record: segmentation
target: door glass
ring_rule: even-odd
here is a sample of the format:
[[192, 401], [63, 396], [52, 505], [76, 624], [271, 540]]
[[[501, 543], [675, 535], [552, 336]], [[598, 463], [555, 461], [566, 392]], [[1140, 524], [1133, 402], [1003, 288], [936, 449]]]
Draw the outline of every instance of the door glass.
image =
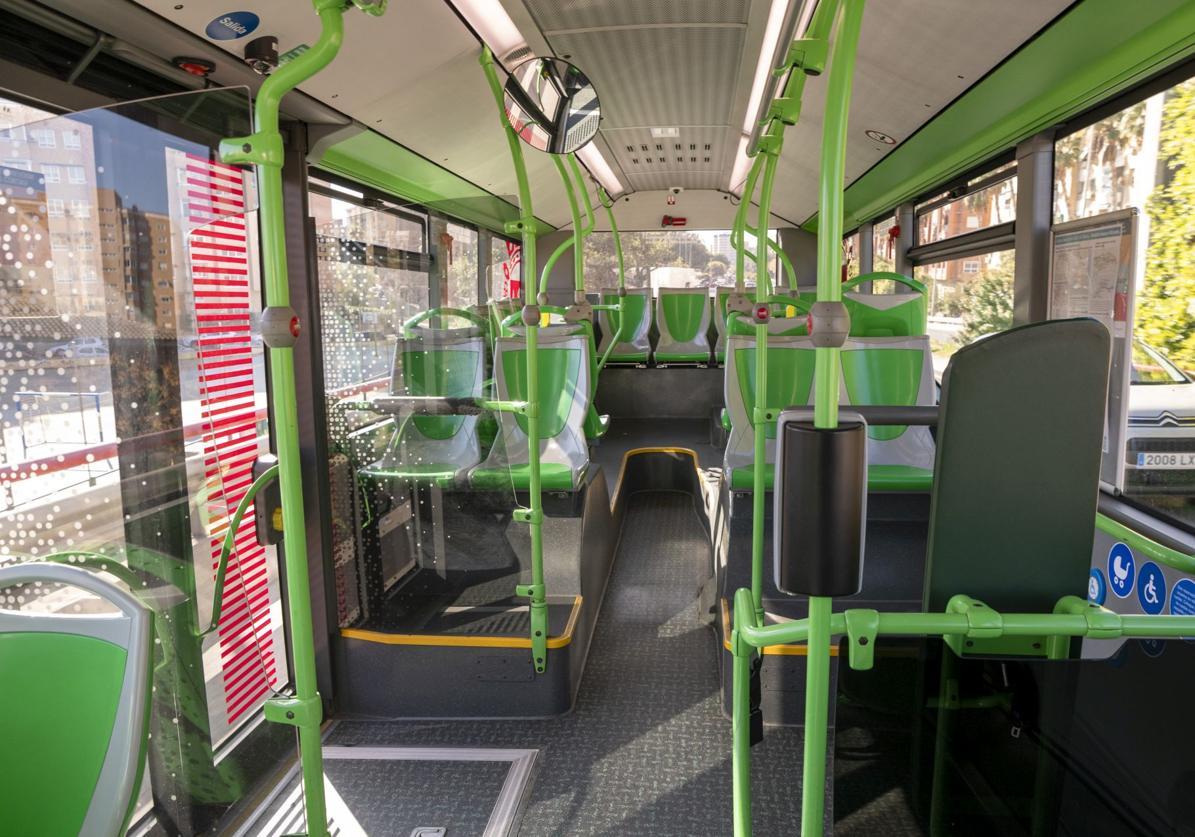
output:
[[[215, 162], [215, 146], [222, 135], [248, 133], [251, 124], [246, 90], [218, 90], [143, 101], [43, 120], [6, 133], [10, 155], [29, 160], [29, 168], [0, 167], [0, 337], [5, 345], [0, 361], [0, 563], [70, 560], [127, 587], [152, 609], [156, 622], [148, 770], [141, 786], [141, 801], [171, 833], [193, 834], [210, 829], [290, 747], [291, 733], [278, 727], [251, 728], [265, 698], [288, 683], [275, 548], [256, 546], [251, 515], [238, 531], [221, 622], [208, 637], [216, 561], [231, 510], [243, 495], [253, 459], [267, 447], [263, 359], [258, 326], [260, 304], [252, 181], [241, 170]], [[101, 607], [84, 593], [42, 585], [10, 595], [5, 606], [70, 613]]]

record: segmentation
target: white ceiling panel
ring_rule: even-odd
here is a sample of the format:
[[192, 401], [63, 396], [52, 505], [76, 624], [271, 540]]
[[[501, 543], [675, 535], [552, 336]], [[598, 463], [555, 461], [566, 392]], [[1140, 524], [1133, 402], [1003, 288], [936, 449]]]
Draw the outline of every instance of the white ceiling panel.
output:
[[[557, 55], [567, 55], [594, 80], [603, 104], [602, 141], [618, 177], [632, 190], [726, 188], [770, 0], [503, 0], [520, 26], [533, 44], [547, 43]], [[310, 95], [500, 196], [515, 193], [515, 181], [490, 95], [476, 60], [479, 45], [445, 0], [402, 0], [379, 19], [352, 12], [346, 15], [345, 48], [335, 64], [302, 87]], [[852, 102], [846, 176], [849, 184], [892, 150], [863, 136], [869, 127], [903, 140], [1067, 7], [1070, 0], [877, 0], [867, 3]], [[808, 82], [801, 123], [788, 130], [774, 201], [777, 214], [801, 222], [815, 211], [825, 82], [824, 75]], [[319, 22], [303, 0], [243, 0], [238, 6], [262, 16], [257, 34], [277, 34], [282, 51], [315, 40]], [[537, 215], [557, 225], [568, 220], [567, 204], [552, 163], [544, 155], [527, 151]], [[199, 36], [219, 8], [197, 0], [137, 0], [143, 6]], [[152, 27], [121, 31], [121, 37], [153, 50]], [[663, 160], [647, 128], [678, 127], [681, 136], [663, 140]], [[213, 42], [239, 60], [245, 40]], [[80, 0], [49, 0], [51, 5], [75, 6]]]
[[[848, 185], [882, 159], [893, 147], [870, 140], [863, 132], [874, 128], [902, 142], [1067, 7], [1070, 0], [974, 0], [961, 5], [955, 0], [894, 0], [866, 4], [855, 75], [849, 121], [846, 176]], [[816, 212], [822, 125], [826, 75], [807, 81], [800, 123], [786, 131], [785, 146], [778, 171], [775, 207], [778, 213], [801, 223]]]
[[660, 25], [745, 23], [752, 0], [534, 0], [533, 0], [527, 0], [526, 5], [542, 31], [549, 34], [555, 31], [618, 26], [655, 26]]
[[604, 128], [616, 128], [682, 125], [727, 125], [732, 104], [735, 77], [727, 68], [737, 68], [742, 48], [742, 28], [667, 28], [604, 30], [554, 36], [549, 39], [559, 55], [570, 55], [595, 84], [601, 103]]

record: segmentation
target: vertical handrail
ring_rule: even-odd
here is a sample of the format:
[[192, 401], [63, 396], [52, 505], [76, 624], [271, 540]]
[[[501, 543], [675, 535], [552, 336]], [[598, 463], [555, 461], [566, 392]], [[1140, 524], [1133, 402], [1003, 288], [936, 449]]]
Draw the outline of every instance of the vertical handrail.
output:
[[534, 285], [536, 277], [536, 226], [529, 183], [520, 139], [506, 116], [502, 86], [499, 81], [492, 52], [484, 46], [479, 60], [495, 101], [515, 169], [519, 196], [519, 220], [505, 224], [507, 234], [521, 234], [522, 260], [525, 278], [523, 320], [526, 332], [526, 408], [528, 447], [528, 508], [517, 512], [514, 518], [529, 525], [532, 584], [516, 586], [516, 595], [528, 597], [530, 604], [530, 636], [533, 666], [540, 674], [546, 670], [548, 622], [543, 556], [542, 530], [543, 512], [541, 491], [539, 421], [540, 399], [539, 388], [538, 339], [540, 316], [533, 299], [528, 301], [526, 287]]
[[[828, 78], [820, 166], [817, 298], [819, 302], [841, 302], [841, 246], [843, 215], [843, 196], [848, 119], [858, 41], [863, 17], [864, 0], [841, 0]], [[826, 747], [830, 672], [830, 629], [832, 598], [812, 595], [809, 600], [810, 631], [808, 643], [802, 799], [802, 837], [819, 837], [823, 832]], [[828, 429], [838, 427], [840, 347], [815, 347], [815, 396], [814, 427]]]
[[613, 210], [613, 203], [601, 199], [601, 195], [606, 193], [599, 185], [599, 201], [606, 211], [613, 238], [618, 269], [619, 311], [618, 325], [610, 342], [598, 365], [599, 370], [604, 368], [617, 345], [621, 342], [626, 320], [625, 268], [624, 259], [620, 236]]
[[578, 240], [581, 234], [581, 214], [574, 184], [561, 155], [550, 155], [564, 186], [573, 226], [573, 233], [559, 244], [545, 262], [540, 279], [537, 300], [539, 304], [547, 304], [548, 300], [547, 293], [550, 275], [561, 255], [571, 247], [574, 251], [574, 274], [578, 268], [577, 260], [580, 254]]
[[[295, 677], [295, 698], [270, 698], [263, 711], [268, 720], [297, 726], [308, 832], [311, 837], [324, 837], [328, 831], [324, 792], [320, 730], [322, 707], [317, 685], [300, 453], [293, 349], [301, 324], [291, 305], [287, 269], [282, 177], [284, 148], [279, 126], [279, 112], [282, 96], [327, 66], [336, 56], [343, 42], [345, 4], [340, 0], [312, 0], [321, 24], [320, 36], [312, 47], [278, 69], [264, 81], [257, 95], [252, 136], [226, 139], [220, 143], [220, 156], [227, 163], [255, 165], [260, 205], [261, 249], [265, 289], [265, 306], [261, 318], [263, 338], [268, 348], [271, 386], [270, 391], [279, 466], [279, 478], [284, 534], [285, 575]], [[384, 5], [377, 5], [370, 13], [381, 14]]]

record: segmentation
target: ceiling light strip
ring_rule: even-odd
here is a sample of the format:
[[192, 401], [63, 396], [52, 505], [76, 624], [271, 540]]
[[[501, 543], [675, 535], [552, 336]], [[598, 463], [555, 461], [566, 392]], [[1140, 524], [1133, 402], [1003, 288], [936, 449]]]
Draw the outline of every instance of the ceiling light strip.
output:
[[[491, 50], [505, 69], [504, 60], [515, 53], [529, 48], [528, 42], [506, 11], [499, 0], [450, 0], [455, 9], [468, 23], [474, 31]], [[622, 193], [624, 188], [593, 141], [578, 151], [577, 156], [590, 172], [612, 197]]]
[[773, 70], [787, 63], [789, 47], [793, 41], [804, 36], [808, 28], [818, 0], [804, 0], [798, 4], [798, 0], [772, 0], [742, 130], [742, 134], [735, 157], [728, 188], [736, 194], [745, 179], [749, 166], [748, 150], [759, 132], [759, 122], [766, 104], [774, 98], [780, 80]]

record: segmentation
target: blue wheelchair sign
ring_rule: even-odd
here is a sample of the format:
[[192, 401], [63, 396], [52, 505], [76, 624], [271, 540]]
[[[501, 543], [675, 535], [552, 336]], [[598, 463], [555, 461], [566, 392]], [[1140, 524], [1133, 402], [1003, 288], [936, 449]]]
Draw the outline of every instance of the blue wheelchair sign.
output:
[[1107, 586], [1103, 572], [1098, 568], [1092, 568], [1089, 575], [1088, 600], [1093, 603], [1099, 605], [1104, 604], [1107, 594]]
[[1109, 585], [1114, 595], [1121, 599], [1129, 597], [1134, 589], [1135, 575], [1135, 561], [1131, 549], [1123, 543], [1117, 542], [1109, 551], [1107, 562], [1107, 572]]
[[1151, 560], [1143, 563], [1138, 574], [1137, 589], [1138, 602], [1145, 613], [1151, 615], [1159, 615], [1163, 610], [1167, 600], [1167, 584], [1165, 576], [1159, 566]]

